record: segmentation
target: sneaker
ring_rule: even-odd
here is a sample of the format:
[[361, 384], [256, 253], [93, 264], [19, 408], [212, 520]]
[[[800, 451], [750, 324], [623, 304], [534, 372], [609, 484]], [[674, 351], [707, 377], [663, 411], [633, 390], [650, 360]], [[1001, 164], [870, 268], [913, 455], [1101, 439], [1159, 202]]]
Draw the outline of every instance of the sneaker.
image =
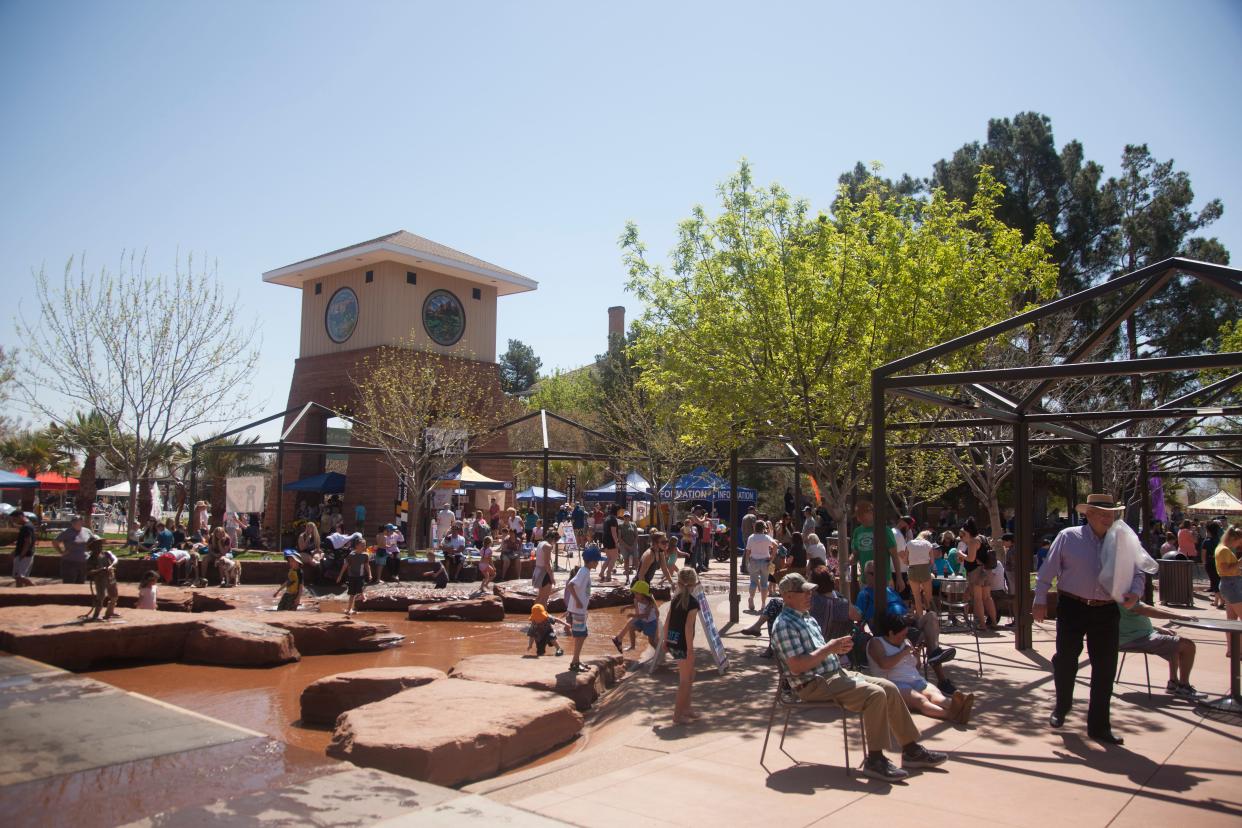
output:
[[902, 752], [902, 768], [927, 768], [939, 766], [948, 760], [947, 754], [928, 750], [920, 744], [916, 743]]
[[952, 647], [939, 647], [927, 655], [927, 662], [932, 665], [939, 664], [952, 660], [956, 654], [956, 649]]
[[874, 758], [866, 758], [859, 772], [864, 776], [883, 781], [899, 781], [909, 777], [908, 772], [895, 766], [886, 756], [882, 755]]
[[1179, 684], [1177, 688], [1174, 692], [1175, 697], [1191, 700], [1198, 700], [1207, 696], [1201, 693], [1190, 684]]
[[564, 653], [563, 649], [558, 646], [555, 650], [555, 655], [558, 656], [562, 656], [565, 654]]
[[624, 652], [621, 641], [619, 637], [613, 637], [611, 640], [619, 654]]
[[1166, 692], [1173, 695], [1177, 695], [1179, 690], [1181, 686], [1178, 682], [1173, 680], [1169, 680], [1166, 685]]
[[774, 658], [774, 654], [773, 647], [769, 646], [760, 654], [762, 658], [769, 659]]
[[951, 697], [958, 690], [948, 677], [938, 682], [937, 687], [944, 695]]

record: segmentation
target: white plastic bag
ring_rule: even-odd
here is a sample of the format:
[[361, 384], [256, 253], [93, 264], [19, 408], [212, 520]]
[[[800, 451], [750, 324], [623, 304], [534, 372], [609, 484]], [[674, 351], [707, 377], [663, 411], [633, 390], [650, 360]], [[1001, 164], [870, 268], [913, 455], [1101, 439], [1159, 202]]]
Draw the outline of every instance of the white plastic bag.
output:
[[1136, 570], [1155, 575], [1158, 571], [1158, 565], [1145, 550], [1138, 535], [1123, 520], [1117, 519], [1111, 526], [1104, 538], [1101, 551], [1102, 566], [1099, 578], [1100, 583], [1116, 602], [1121, 603], [1125, 593], [1129, 592]]

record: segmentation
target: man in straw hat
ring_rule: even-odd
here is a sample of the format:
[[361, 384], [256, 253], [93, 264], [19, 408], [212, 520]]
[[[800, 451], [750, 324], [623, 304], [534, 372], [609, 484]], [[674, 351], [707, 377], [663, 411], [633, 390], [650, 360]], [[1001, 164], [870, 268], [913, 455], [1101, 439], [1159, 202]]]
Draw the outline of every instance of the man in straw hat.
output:
[[[1046, 620], [1047, 593], [1053, 581], [1057, 580], [1056, 652], [1053, 661], [1056, 702], [1048, 722], [1054, 728], [1061, 727], [1073, 703], [1073, 690], [1085, 636], [1092, 673], [1087, 721], [1089, 737], [1105, 744], [1120, 745], [1124, 741], [1111, 733], [1110, 704], [1118, 658], [1120, 613], [1118, 606], [1100, 581], [1103, 542], [1108, 530], [1125, 509], [1107, 494], [1091, 494], [1076, 510], [1086, 518], [1086, 524], [1063, 529], [1056, 537], [1038, 573], [1033, 608], [1033, 620], [1041, 623]], [[1138, 602], [1144, 584], [1143, 573], [1136, 569], [1129, 589], [1124, 595], [1123, 605], [1129, 610]]]

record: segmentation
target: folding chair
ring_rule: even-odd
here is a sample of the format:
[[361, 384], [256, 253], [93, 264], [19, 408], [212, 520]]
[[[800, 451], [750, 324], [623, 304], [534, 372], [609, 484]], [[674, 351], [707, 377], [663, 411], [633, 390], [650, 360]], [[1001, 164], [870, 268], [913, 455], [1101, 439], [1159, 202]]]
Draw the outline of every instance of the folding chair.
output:
[[[947, 610], [949, 615], [960, 612], [964, 619], [969, 619], [972, 611], [966, 596], [966, 581], [947, 581], [942, 582], [940, 601], [941, 612]], [[983, 676], [981, 648], [976, 625], [967, 621], [967, 627], [974, 636], [979, 676]], [[941, 633], [945, 631], [944, 626]]]
[[[1150, 654], [1143, 652], [1146, 675], [1146, 681], [1147, 695], [1149, 699], [1152, 697], [1152, 692], [1150, 676], [1150, 670], [1148, 658]], [[1117, 674], [1115, 678], [1115, 684], [1121, 684], [1120, 680], [1125, 661], [1127, 651], [1123, 649], [1120, 652], [1120, 657]]]
[[[790, 717], [795, 710], [836, 709], [841, 710], [841, 717], [846, 773], [851, 776], [853, 771], [849, 756], [847, 724], [850, 712], [836, 702], [828, 701], [805, 702], [798, 697], [789, 682], [786, 667], [778, 654], [775, 659], [778, 669], [778, 681], [760, 759], [761, 766], [765, 767], [764, 762], [773, 724], [778, 708], [785, 709], [785, 717], [779, 744], [779, 749], [792, 759], [794, 758], [783, 748]], [[866, 739], [864, 722], [859, 712], [860, 727], [864, 744]]]

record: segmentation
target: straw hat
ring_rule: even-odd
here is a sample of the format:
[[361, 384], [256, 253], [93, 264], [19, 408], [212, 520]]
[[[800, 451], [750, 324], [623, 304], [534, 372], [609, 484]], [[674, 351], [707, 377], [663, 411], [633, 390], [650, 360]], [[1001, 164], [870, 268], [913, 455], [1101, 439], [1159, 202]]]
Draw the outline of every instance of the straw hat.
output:
[[1088, 495], [1086, 502], [1077, 504], [1076, 511], [1080, 514], [1086, 514], [1087, 509], [1094, 509], [1119, 513], [1124, 512], [1124, 505], [1116, 502], [1114, 498], [1110, 495], [1102, 493], [1093, 493]]

